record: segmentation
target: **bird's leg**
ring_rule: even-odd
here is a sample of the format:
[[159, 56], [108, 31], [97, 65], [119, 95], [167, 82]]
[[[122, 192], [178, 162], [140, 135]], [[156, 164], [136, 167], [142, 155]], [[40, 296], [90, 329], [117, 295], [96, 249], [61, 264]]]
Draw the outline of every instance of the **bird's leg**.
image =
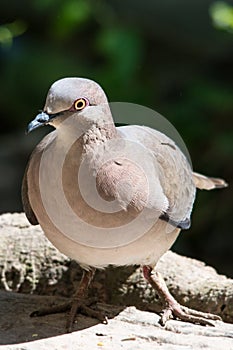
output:
[[75, 317], [78, 311], [79, 310], [87, 315], [91, 317], [96, 318], [102, 322], [107, 323], [107, 320], [105, 316], [100, 312], [96, 310], [91, 309], [85, 299], [86, 299], [87, 293], [88, 288], [94, 276], [95, 272], [95, 268], [91, 268], [89, 271], [83, 270], [83, 274], [80, 283], [79, 287], [73, 297], [71, 309], [70, 307], [70, 313], [68, 317], [66, 327], [68, 332], [72, 332], [72, 326], [74, 322]]
[[144, 277], [157, 292], [164, 306], [160, 320], [160, 324], [164, 326], [166, 322], [170, 319], [175, 318], [188, 322], [196, 324], [214, 326], [214, 324], [208, 320], [222, 320], [219, 316], [208, 313], [204, 313], [196, 310], [191, 309], [187, 307], [180, 305], [170, 293], [168, 289], [164, 280], [159, 272], [153, 271], [150, 266], [142, 266]]
[[92, 267], [89, 271], [83, 270], [83, 274], [78, 288], [72, 299], [62, 304], [39, 309], [31, 313], [30, 317], [38, 316], [42, 316], [55, 313], [59, 313], [64, 312], [70, 310], [67, 321], [66, 326], [67, 331], [70, 332], [72, 331], [72, 326], [74, 322], [75, 317], [78, 311], [86, 315], [91, 317], [96, 318], [101, 321], [107, 323], [107, 319], [102, 313], [96, 310], [91, 309], [89, 306], [97, 300], [94, 298], [86, 299], [88, 288], [93, 278], [96, 270]]

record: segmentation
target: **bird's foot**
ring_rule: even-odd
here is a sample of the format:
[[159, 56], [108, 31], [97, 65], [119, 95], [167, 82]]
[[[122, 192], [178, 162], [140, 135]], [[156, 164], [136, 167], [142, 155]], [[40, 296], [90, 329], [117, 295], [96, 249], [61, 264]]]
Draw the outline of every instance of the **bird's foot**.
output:
[[98, 310], [97, 306], [96, 309], [91, 308], [90, 306], [95, 302], [96, 302], [96, 297], [94, 301], [93, 298], [92, 299], [88, 299], [80, 300], [74, 299], [70, 308], [70, 313], [69, 313], [66, 325], [67, 332], [72, 332], [73, 324], [74, 324], [77, 313], [80, 313], [84, 315], [89, 317], [98, 319], [101, 322], [107, 324], [108, 322], [106, 315], [104, 315], [102, 311]]
[[69, 315], [67, 320], [66, 327], [67, 332], [71, 332], [75, 318], [77, 313], [80, 313], [90, 317], [95, 318], [99, 320], [104, 323], [107, 323], [107, 319], [105, 315], [101, 311], [97, 309], [92, 309], [91, 307], [97, 300], [97, 298], [86, 298], [87, 289], [93, 277], [95, 272], [95, 268], [91, 268], [87, 271], [83, 270], [83, 275], [79, 285], [79, 287], [72, 299], [62, 304], [44, 308], [40, 309], [36, 311], [32, 312], [31, 317], [48, 315], [49, 314], [59, 313], [69, 311]]
[[210, 321], [222, 320], [220, 319], [222, 318], [218, 316], [210, 313], [206, 313], [195, 310], [181, 305], [177, 302], [175, 301], [174, 303], [170, 303], [163, 309], [159, 323], [163, 326], [164, 326], [169, 319], [180, 319], [180, 320], [196, 324], [199, 324], [204, 326], [208, 325], [209, 326], [215, 326], [213, 322]]
[[210, 313], [205, 313], [200, 311], [194, 310], [184, 306], [180, 305], [170, 293], [162, 276], [157, 272], [152, 270], [151, 266], [143, 266], [143, 274], [146, 279], [157, 292], [162, 302], [165, 306], [163, 310], [161, 315], [160, 324], [164, 326], [169, 319], [180, 319], [180, 320], [196, 324], [214, 326], [214, 323], [210, 321], [221, 320], [221, 317]]
[[98, 310], [97, 306], [94, 308], [90, 307], [97, 301], [97, 298], [79, 299], [74, 298], [74, 299], [58, 305], [55, 305], [39, 309], [31, 313], [29, 317], [36, 317], [43, 316], [51, 314], [60, 313], [69, 311], [66, 327], [67, 332], [71, 332], [73, 325], [75, 321], [75, 318], [78, 313], [92, 318], [95, 318], [104, 323], [107, 323], [107, 318], [102, 311]]

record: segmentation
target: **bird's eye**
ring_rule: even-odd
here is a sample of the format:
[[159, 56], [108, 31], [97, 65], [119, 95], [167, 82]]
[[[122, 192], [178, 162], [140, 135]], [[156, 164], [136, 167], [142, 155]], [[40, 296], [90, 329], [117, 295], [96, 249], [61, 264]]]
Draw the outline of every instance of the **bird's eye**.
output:
[[77, 111], [81, 110], [88, 105], [88, 100], [87, 100], [84, 98], [80, 98], [78, 99], [74, 102], [74, 106], [73, 104], [75, 110], [79, 110]]

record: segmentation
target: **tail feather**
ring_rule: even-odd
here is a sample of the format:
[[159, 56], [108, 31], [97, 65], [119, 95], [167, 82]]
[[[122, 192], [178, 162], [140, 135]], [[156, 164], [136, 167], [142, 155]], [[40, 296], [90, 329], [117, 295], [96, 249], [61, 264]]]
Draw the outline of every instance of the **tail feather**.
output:
[[225, 180], [218, 178], [208, 177], [198, 173], [194, 172], [193, 173], [193, 178], [195, 186], [199, 189], [203, 189], [208, 190], [224, 188], [228, 186], [228, 185], [225, 181]]

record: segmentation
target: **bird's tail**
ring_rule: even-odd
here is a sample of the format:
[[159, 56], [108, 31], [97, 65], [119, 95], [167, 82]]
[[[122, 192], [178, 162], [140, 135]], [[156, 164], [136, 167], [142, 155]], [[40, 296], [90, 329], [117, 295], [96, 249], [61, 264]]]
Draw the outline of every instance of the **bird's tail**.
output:
[[225, 180], [217, 178], [209, 177], [203, 175], [195, 172], [193, 172], [193, 178], [195, 186], [199, 189], [209, 190], [223, 188], [227, 187], [228, 185], [225, 181]]

